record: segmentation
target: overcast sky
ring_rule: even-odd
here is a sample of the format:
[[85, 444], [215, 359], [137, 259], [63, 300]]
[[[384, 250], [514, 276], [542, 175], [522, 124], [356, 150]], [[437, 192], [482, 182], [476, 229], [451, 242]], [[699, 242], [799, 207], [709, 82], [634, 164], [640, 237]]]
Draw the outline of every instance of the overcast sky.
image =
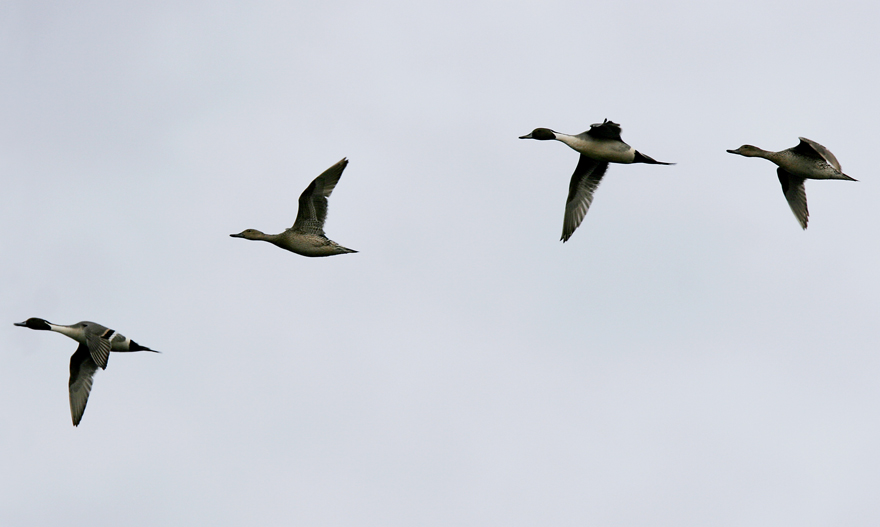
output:
[[[585, 526], [875, 526], [880, 524], [880, 238], [877, 145], [880, 4], [863, 1], [626, 2], [492, 1], [396, 2], [48, 2], [0, 1], [0, 340], [5, 408], [0, 440], [0, 523], [4, 526]], [[622, 124], [624, 140], [646, 155], [678, 165], [611, 165], [582, 225], [567, 244], [559, 242], [565, 199], [578, 154], [561, 143], [517, 140], [537, 126], [575, 134], [606, 118]], [[111, 354], [107, 371], [99, 371], [80, 427], [71, 426], [67, 398], [68, 362], [77, 344], [64, 336], [12, 327], [32, 315], [60, 324], [95, 320], [163, 353]], [[315, 176], [345, 156], [350, 162], [330, 200], [327, 235], [360, 253], [311, 260], [264, 243], [229, 238], [247, 227], [277, 233], [293, 224], [299, 195]], [[802, 232], [782, 193], [772, 163], [725, 153], [745, 143], [776, 151], [795, 146], [800, 135], [827, 146], [856, 181], [807, 181], [810, 227]]]

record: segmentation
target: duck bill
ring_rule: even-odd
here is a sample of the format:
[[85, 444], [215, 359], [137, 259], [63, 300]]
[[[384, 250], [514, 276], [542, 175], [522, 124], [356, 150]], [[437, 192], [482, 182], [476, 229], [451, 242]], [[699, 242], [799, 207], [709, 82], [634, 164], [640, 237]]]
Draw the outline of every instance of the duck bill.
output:
[[523, 136], [518, 137], [521, 139], [529, 139], [533, 138], [531, 133], [528, 134]]

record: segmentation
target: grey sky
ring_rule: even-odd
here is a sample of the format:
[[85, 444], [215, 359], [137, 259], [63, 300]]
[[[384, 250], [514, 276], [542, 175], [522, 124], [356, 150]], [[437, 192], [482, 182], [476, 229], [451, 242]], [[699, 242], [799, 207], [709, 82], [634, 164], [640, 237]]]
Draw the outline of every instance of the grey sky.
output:
[[[880, 278], [876, 141], [880, 7], [868, 2], [483, 2], [294, 3], [276, 2], [0, 3], [0, 219], [0, 313], [6, 410], [0, 433], [0, 525], [603, 526], [877, 525], [880, 520]], [[566, 245], [559, 242], [565, 198], [578, 155], [560, 143], [517, 140], [538, 125], [577, 134], [606, 117], [622, 124], [624, 140], [643, 153], [677, 166], [611, 165], [580, 228]], [[81, 426], [71, 427], [67, 399], [68, 361], [77, 344], [62, 336], [11, 326], [33, 315], [62, 325], [92, 319], [164, 354], [115, 354], [98, 374]], [[351, 161], [330, 200], [327, 234], [359, 254], [311, 259], [227, 236], [249, 227], [276, 233], [293, 224], [299, 194], [315, 176], [344, 156]], [[800, 135], [824, 144], [858, 182], [807, 181], [811, 226], [803, 233], [787, 205], [771, 162], [726, 154], [746, 142], [773, 151], [794, 146]]]

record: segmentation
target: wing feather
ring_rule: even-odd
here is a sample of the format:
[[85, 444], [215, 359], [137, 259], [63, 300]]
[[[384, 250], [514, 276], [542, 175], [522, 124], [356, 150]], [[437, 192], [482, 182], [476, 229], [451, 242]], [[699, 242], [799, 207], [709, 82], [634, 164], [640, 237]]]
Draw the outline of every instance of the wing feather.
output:
[[98, 367], [94, 361], [87, 345], [81, 343], [75, 353], [71, 356], [70, 365], [69, 394], [69, 398], [72, 421], [74, 426], [78, 426], [82, 418], [88, 399], [91, 389], [93, 376]]
[[323, 227], [327, 216], [328, 198], [334, 189], [348, 163], [347, 159], [343, 159], [326, 170], [312, 181], [299, 198], [299, 207], [296, 220], [293, 225], [293, 230], [302, 233], [324, 236]]
[[94, 332], [86, 331], [86, 343], [91, 356], [94, 363], [101, 367], [102, 369], [106, 369], [107, 364], [112, 345], [111, 340], [115, 333], [113, 330], [107, 329], [99, 334]]
[[778, 177], [785, 196], [792, 211], [803, 229], [807, 228], [809, 214], [807, 205], [807, 201], [804, 184], [805, 179], [794, 175], [786, 171], [780, 167], [777, 170]]
[[810, 148], [830, 165], [834, 167], [838, 172], [842, 171], [841, 166], [835, 155], [822, 145], [809, 139], [803, 137], [799, 137], [800, 143], [796, 148], [802, 149], [803, 147]]
[[563, 230], [561, 240], [564, 242], [568, 240], [581, 223], [587, 212], [593, 199], [593, 195], [606, 171], [608, 166], [608, 162], [598, 161], [581, 154], [579, 162], [571, 178], [570, 187], [565, 209]]
[[606, 119], [600, 124], [592, 124], [590, 130], [583, 132], [591, 137], [612, 140], [622, 141], [621, 136], [621, 129], [620, 125]]

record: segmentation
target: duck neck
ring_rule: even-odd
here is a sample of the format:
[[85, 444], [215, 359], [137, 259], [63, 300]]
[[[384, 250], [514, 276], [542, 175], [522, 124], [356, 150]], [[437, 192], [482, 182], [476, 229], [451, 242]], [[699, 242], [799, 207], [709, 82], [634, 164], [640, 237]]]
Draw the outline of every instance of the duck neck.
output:
[[85, 342], [85, 333], [83, 328], [52, 324], [50, 323], [50, 328], [51, 330], [62, 334], [70, 338], [79, 342]]
[[568, 135], [567, 134], [555, 133], [556, 139], [561, 142], [562, 142], [571, 148], [582, 153], [591, 147], [591, 143], [583, 137]]
[[568, 145], [568, 146], [572, 146], [577, 143], [581, 141], [577, 137], [557, 132], [554, 131], [555, 139], [564, 143]]
[[282, 239], [282, 234], [270, 234], [262, 233], [261, 240], [276, 244]]
[[264, 233], [260, 231], [252, 232], [241, 237], [243, 237], [249, 240], [265, 241], [274, 242], [276, 235]]
[[754, 149], [748, 153], [748, 157], [761, 157], [769, 160], [775, 162], [779, 160], [780, 156], [780, 152], [773, 152], [764, 150], [760, 148], [754, 147]]
[[778, 164], [778, 162], [782, 156], [780, 152], [773, 152], [761, 150], [760, 155], [766, 159]]

